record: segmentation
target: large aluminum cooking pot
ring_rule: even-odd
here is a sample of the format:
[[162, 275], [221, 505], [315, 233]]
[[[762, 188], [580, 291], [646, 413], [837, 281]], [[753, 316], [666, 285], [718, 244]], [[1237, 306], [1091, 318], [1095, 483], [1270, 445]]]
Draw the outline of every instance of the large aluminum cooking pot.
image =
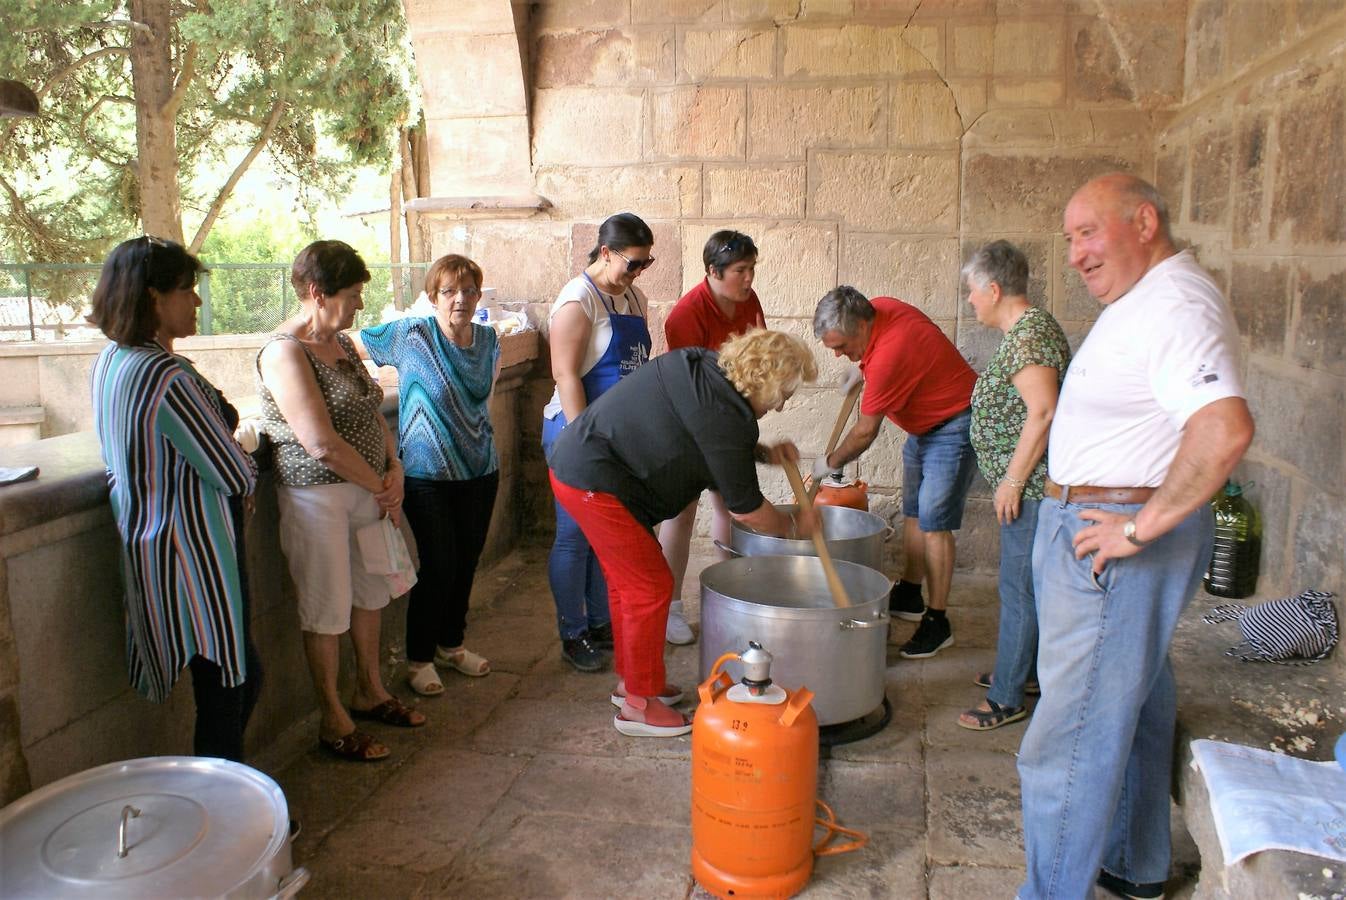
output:
[[[857, 720], [883, 704], [890, 581], [874, 568], [839, 560], [835, 565], [852, 605], [841, 609], [834, 605], [819, 558], [800, 556], [751, 556], [715, 563], [701, 573], [701, 616], [700, 665], [702, 681], [707, 678], [715, 660], [725, 652], [742, 650], [753, 639], [773, 655], [772, 680], [790, 689], [806, 686], [815, 693], [813, 704], [821, 726]], [[724, 667], [736, 681], [742, 676], [740, 663], [730, 662]]]
[[236, 762], [194, 757], [152, 757], [108, 764], [73, 775], [37, 790], [0, 809], [0, 863], [5, 898], [93, 897], [106, 898], [188, 897], [291, 898], [309, 879], [308, 871], [292, 867], [287, 803], [278, 785], [266, 775]]
[[[880, 516], [865, 511], [846, 507], [816, 506], [820, 515], [827, 547], [834, 560], [843, 560], [859, 564], [878, 571], [883, 570], [883, 544], [894, 532]], [[737, 521], [732, 521], [731, 552], [745, 556], [781, 555], [788, 556], [818, 556], [815, 546], [810, 539], [790, 539], [758, 533]], [[778, 509], [787, 514], [793, 513], [798, 507], [777, 505]]]

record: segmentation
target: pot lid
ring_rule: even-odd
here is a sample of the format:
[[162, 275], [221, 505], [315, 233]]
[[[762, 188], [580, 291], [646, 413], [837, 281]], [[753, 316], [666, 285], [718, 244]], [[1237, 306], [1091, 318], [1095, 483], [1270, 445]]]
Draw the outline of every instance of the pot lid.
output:
[[273, 780], [248, 766], [224, 760], [193, 757], [152, 757], [108, 764], [56, 781], [0, 809], [0, 862], [6, 897], [90, 896], [109, 897], [223, 896], [247, 881], [279, 852], [288, 838], [288, 809], [283, 793]]

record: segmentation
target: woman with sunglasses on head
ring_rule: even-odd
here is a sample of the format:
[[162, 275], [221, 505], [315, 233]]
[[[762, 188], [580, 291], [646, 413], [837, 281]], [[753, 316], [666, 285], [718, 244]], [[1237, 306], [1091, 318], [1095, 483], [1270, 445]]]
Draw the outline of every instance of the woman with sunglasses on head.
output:
[[396, 367], [399, 379], [399, 453], [406, 473], [404, 510], [416, 540], [421, 566], [409, 599], [406, 628], [409, 685], [420, 695], [435, 696], [445, 692], [435, 666], [450, 668], [475, 678], [489, 674], [489, 661], [463, 646], [467, 612], [478, 560], [483, 549], [500, 479], [488, 404], [501, 359], [495, 329], [472, 321], [483, 282], [482, 269], [472, 260], [456, 254], [442, 257], [429, 266], [424, 290], [435, 311], [432, 317], [409, 316], [362, 330], [355, 335], [357, 350], [377, 364]]
[[[758, 298], [752, 288], [758, 251], [750, 236], [731, 230], [721, 230], [712, 234], [702, 250], [706, 277], [680, 299], [669, 314], [665, 324], [666, 341], [669, 351], [690, 346], [718, 350], [726, 340], [755, 328], [765, 328], [765, 318]], [[690, 541], [700, 498], [690, 503], [679, 515], [659, 525], [658, 537], [673, 577], [673, 590], [666, 630], [666, 641], [682, 645], [693, 643], [695, 638], [683, 614], [682, 587], [688, 561]], [[712, 489], [709, 493], [713, 517], [711, 527], [712, 538], [725, 545], [731, 542], [731, 519], [720, 493]]]
[[[649, 302], [633, 282], [655, 261], [652, 255], [653, 235], [648, 225], [632, 213], [619, 213], [602, 222], [585, 270], [563, 287], [552, 306], [549, 322], [549, 341], [556, 391], [544, 411], [542, 445], [547, 456], [563, 429], [615, 383], [648, 360], [652, 344], [646, 320]], [[604, 651], [613, 646], [605, 580], [589, 543], [571, 515], [558, 503], [556, 507], [556, 537], [549, 557], [548, 574], [557, 612], [563, 658], [580, 671], [595, 672], [604, 668]]]
[[[305, 651], [320, 709], [320, 745], [343, 760], [371, 761], [388, 757], [388, 747], [354, 725], [357, 718], [403, 727], [422, 727], [427, 718], [392, 696], [382, 683], [379, 652], [382, 608], [388, 604], [394, 591], [387, 576], [368, 572], [355, 533], [386, 516], [398, 525], [403, 497], [403, 475], [395, 441], [380, 410], [383, 392], [364, 367], [346, 331], [363, 305], [362, 292], [371, 275], [357, 252], [342, 241], [310, 243], [295, 259], [290, 280], [300, 300], [300, 312], [281, 324], [256, 357], [264, 433], [270, 438], [276, 475], [281, 543], [298, 596], [298, 611]], [[356, 686], [349, 710], [338, 695], [339, 637], [349, 631], [356, 661]]]
[[238, 414], [188, 360], [171, 353], [174, 340], [194, 334], [200, 299], [194, 286], [202, 264], [179, 244], [146, 236], [118, 244], [104, 263], [88, 318], [113, 342], [100, 353], [92, 372], [92, 412], [109, 478], [111, 506], [121, 538], [129, 671], [135, 690], [155, 702], [165, 701], [183, 667], [191, 669], [196, 708], [194, 754], [242, 761], [244, 731], [260, 690], [261, 672], [249, 635], [248, 588], [243, 563], [243, 497], [252, 493], [258, 472], [252, 458], [232, 437]]

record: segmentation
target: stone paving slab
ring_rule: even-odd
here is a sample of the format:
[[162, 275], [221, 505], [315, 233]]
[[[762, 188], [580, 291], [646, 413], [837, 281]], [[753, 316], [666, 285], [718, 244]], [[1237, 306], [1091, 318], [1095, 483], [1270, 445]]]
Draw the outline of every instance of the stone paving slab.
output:
[[929, 801], [929, 855], [932, 862], [953, 865], [1014, 867], [1023, 863], [1019, 785], [1013, 755], [964, 748], [955, 750], [929, 750], [925, 768]]
[[470, 745], [481, 752], [508, 752], [512, 750], [527, 753], [547, 752], [584, 756], [622, 757], [643, 756], [690, 758], [690, 736], [665, 739], [632, 739], [618, 733], [611, 723], [617, 710], [604, 698], [584, 702], [545, 700], [515, 699], [501, 707], [471, 738]]
[[928, 900], [970, 900], [974, 898], [1011, 898], [1024, 878], [1024, 868], [1003, 868], [964, 866], [934, 866], [930, 872]]
[[[322, 844], [321, 859], [332, 862], [377, 860], [381, 866], [392, 866], [427, 875], [440, 869], [462, 848], [474, 841], [481, 823], [492, 813], [530, 767], [527, 758], [482, 754], [450, 748], [430, 748], [416, 758], [415, 764], [404, 767], [352, 813]], [[455, 786], [471, 785], [470, 791]]]
[[690, 827], [681, 823], [664, 826], [577, 818], [543, 809], [512, 817], [503, 831], [485, 836], [426, 881], [419, 896], [473, 898], [576, 898], [580, 900], [613, 897], [683, 900], [690, 889]]
[[604, 757], [542, 754], [529, 761], [512, 787], [497, 806], [496, 814], [521, 815], [538, 810], [562, 811], [577, 819], [664, 826], [690, 823], [690, 780], [689, 759], [667, 758]]
[[897, 831], [912, 837], [923, 836], [926, 824], [925, 795], [925, 776], [922, 767], [900, 764], [874, 764], [833, 759], [820, 762], [818, 797], [832, 808], [840, 825], [866, 831]]
[[954, 646], [929, 659], [914, 661], [919, 664], [920, 688], [921, 697], [928, 706], [969, 705], [984, 696], [984, 690], [973, 683], [978, 672], [990, 671], [994, 668], [995, 654], [993, 649]]

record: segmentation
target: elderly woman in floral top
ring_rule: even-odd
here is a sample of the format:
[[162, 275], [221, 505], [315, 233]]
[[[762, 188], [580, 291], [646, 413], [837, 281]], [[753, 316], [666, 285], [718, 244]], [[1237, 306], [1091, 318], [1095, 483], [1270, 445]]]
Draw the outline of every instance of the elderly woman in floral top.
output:
[[1036, 693], [1035, 665], [1038, 635], [1032, 577], [1032, 548], [1047, 469], [1046, 451], [1049, 428], [1071, 351], [1063, 331], [1051, 314], [1027, 301], [1028, 263], [1022, 251], [1006, 241], [996, 241], [977, 250], [962, 270], [975, 316], [981, 324], [998, 328], [1006, 335], [973, 389], [971, 439], [982, 474], [995, 489], [994, 505], [1000, 526], [999, 592], [1001, 605], [995, 672], [977, 674], [976, 683], [989, 689], [984, 702], [960, 715], [959, 725], [974, 730], [990, 730], [1027, 717], [1024, 693]]

